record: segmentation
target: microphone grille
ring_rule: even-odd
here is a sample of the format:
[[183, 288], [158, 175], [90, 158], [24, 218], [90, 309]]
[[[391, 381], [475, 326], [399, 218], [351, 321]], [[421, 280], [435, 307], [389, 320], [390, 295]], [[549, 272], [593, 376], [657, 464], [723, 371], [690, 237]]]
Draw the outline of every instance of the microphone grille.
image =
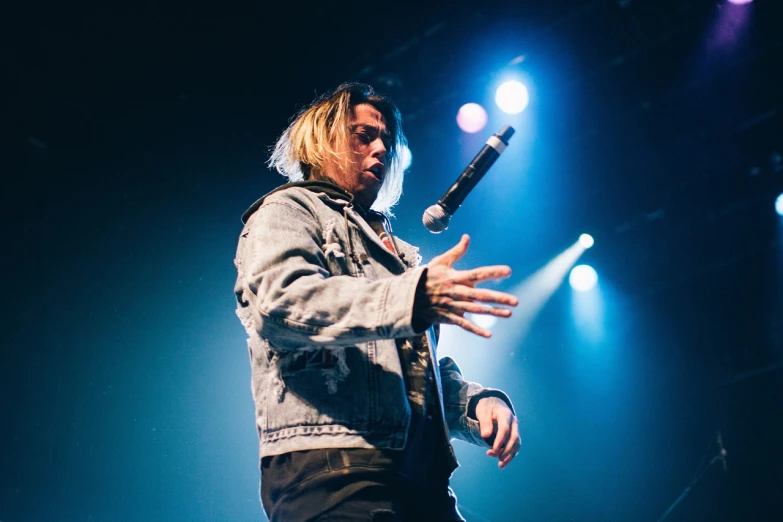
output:
[[426, 228], [433, 233], [439, 233], [447, 229], [451, 217], [440, 204], [436, 204], [429, 207], [423, 214], [422, 221]]

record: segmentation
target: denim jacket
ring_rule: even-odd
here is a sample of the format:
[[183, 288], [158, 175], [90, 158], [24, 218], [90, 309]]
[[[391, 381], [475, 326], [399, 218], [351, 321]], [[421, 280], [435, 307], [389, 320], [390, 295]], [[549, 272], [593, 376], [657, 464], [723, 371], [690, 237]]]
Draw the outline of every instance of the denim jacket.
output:
[[[235, 290], [238, 303], [237, 313], [248, 334], [248, 344], [252, 373], [251, 384], [255, 407], [261, 458], [294, 451], [329, 448], [361, 448], [404, 449], [411, 414], [395, 339], [426, 335], [438, 386], [440, 409], [447, 431], [444, 436], [487, 447], [486, 441], [480, 436], [478, 422], [467, 414], [470, 400], [485, 395], [499, 396], [512, 407], [506, 394], [464, 380], [457, 364], [450, 357], [437, 360], [433, 330], [414, 332], [412, 313], [416, 288], [426, 267], [420, 267], [418, 249], [393, 237], [399, 255], [389, 251], [352, 202], [352, 196], [333, 185], [321, 181], [286, 184], [260, 199], [245, 213], [235, 261], [238, 274]], [[452, 450], [453, 468], [457, 465]]]

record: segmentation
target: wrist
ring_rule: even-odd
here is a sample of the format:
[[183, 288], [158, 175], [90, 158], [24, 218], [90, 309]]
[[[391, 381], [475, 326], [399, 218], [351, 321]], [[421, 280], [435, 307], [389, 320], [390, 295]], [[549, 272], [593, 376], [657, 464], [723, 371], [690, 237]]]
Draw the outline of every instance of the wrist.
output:
[[477, 420], [476, 409], [479, 403], [483, 399], [496, 398], [503, 402], [513, 413], [514, 411], [513, 407], [510, 402], [507, 395], [503, 392], [499, 390], [487, 389], [471, 397], [468, 403], [467, 412], [467, 416], [473, 420]]

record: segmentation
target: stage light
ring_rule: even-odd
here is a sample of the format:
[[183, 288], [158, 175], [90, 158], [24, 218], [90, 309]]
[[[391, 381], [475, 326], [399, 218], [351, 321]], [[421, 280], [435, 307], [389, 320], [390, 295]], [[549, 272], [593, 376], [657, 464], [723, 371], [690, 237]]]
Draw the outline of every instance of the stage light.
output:
[[592, 236], [588, 234], [581, 234], [579, 238], [579, 242], [581, 246], [587, 249], [591, 248], [594, 244], [594, 240]]
[[401, 153], [402, 165], [403, 171], [407, 171], [407, 169], [411, 166], [412, 162], [412, 154], [410, 150], [407, 146], [403, 146]]
[[495, 99], [496, 103], [501, 110], [508, 114], [517, 114], [523, 111], [529, 103], [529, 97], [527, 89], [523, 84], [517, 81], [507, 81], [497, 89]]
[[775, 208], [778, 215], [783, 216], [783, 193], [777, 197], [775, 204]]
[[487, 125], [488, 117], [486, 110], [480, 105], [476, 103], [465, 103], [459, 110], [457, 116], [457, 123], [461, 130], [468, 133], [475, 133], [481, 131]]
[[737, 5], [742, 5], [747, 4], [752, 2], [752, 0], [729, 0], [729, 4], [730, 3]]
[[588, 265], [578, 265], [571, 270], [569, 277], [569, 283], [574, 290], [582, 292], [592, 289], [597, 283], [598, 278], [595, 270]]

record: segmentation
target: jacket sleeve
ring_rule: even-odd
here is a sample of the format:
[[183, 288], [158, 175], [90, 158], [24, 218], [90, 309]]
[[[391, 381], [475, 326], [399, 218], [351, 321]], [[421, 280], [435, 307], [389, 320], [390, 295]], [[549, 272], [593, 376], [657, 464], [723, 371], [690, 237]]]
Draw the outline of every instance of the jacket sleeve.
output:
[[478, 446], [491, 447], [491, 444], [480, 435], [479, 423], [475, 417], [475, 405], [482, 397], [498, 397], [508, 404], [509, 408], [514, 412], [514, 408], [509, 397], [502, 391], [490, 388], [485, 388], [479, 384], [464, 380], [460, 369], [455, 361], [447, 356], [439, 360], [439, 368], [443, 392], [444, 412], [450, 436]]
[[[411, 323], [415, 291], [424, 268], [375, 281], [349, 275], [332, 275], [328, 268], [327, 255], [342, 257], [339, 262], [352, 263], [348, 256], [333, 245], [325, 245], [323, 227], [307, 207], [294, 200], [277, 198], [264, 204], [249, 218], [240, 238], [235, 262], [238, 272], [235, 293], [239, 304], [238, 313], [246, 327], [250, 326], [271, 343], [274, 350], [311, 349], [315, 346], [343, 346], [375, 340], [410, 336], [415, 334]], [[342, 225], [342, 217], [338, 213], [336, 223]]]

